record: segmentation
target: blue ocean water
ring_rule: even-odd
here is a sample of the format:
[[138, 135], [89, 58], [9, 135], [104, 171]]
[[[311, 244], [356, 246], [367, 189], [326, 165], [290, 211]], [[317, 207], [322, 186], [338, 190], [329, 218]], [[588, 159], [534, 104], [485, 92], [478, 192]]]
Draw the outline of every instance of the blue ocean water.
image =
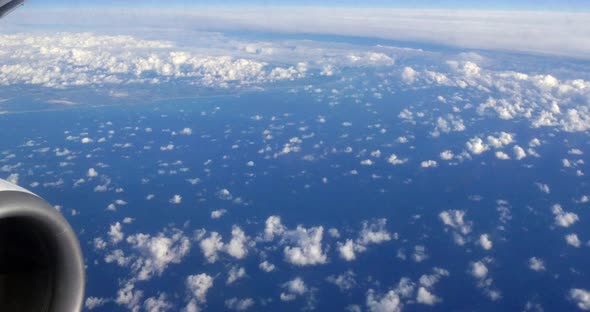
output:
[[[74, 107], [62, 110], [0, 115], [3, 137], [0, 148], [21, 162], [19, 184], [41, 183], [31, 189], [53, 204], [62, 206], [61, 210], [78, 233], [87, 265], [87, 295], [97, 297], [113, 298], [122, 281], [130, 277], [130, 268], [104, 263], [104, 252], [94, 249], [93, 239], [106, 236], [110, 225], [127, 217], [135, 218], [132, 224], [124, 224], [124, 233], [157, 233], [166, 228], [179, 228], [191, 238], [199, 228], [218, 232], [226, 239], [230, 238], [232, 225], [238, 225], [252, 238], [263, 231], [265, 219], [278, 214], [287, 228], [324, 226], [323, 248], [330, 259], [323, 265], [300, 267], [285, 262], [278, 243], [258, 242], [245, 259], [236, 260], [224, 255], [214, 264], [206, 263], [195, 239], [189, 254], [178, 264], [171, 263], [161, 275], [135, 285], [151, 297], [165, 292], [177, 311], [184, 307], [186, 295], [185, 276], [204, 272], [215, 277], [215, 286], [209, 290], [206, 307], [211, 310], [225, 310], [224, 300], [233, 297], [255, 297], [254, 310], [299, 310], [309, 305], [320, 311], [339, 311], [354, 303], [364, 307], [368, 288], [384, 294], [404, 276], [416, 281], [437, 266], [451, 273], [436, 284], [434, 293], [443, 300], [433, 309], [444, 311], [490, 311], [522, 309], [530, 300], [550, 311], [562, 310], [562, 306], [573, 307], [566, 294], [571, 285], [588, 286], [588, 248], [567, 247], [562, 237], [570, 231], [553, 226], [552, 204], [561, 203], [566, 211], [574, 211], [583, 221], [590, 217], [587, 204], [577, 205], [573, 201], [589, 191], [587, 180], [562, 169], [561, 162], [571, 148], [587, 149], [587, 134], [557, 132], [550, 128], [531, 129], [526, 122], [483, 119], [467, 112], [462, 115], [468, 130], [430, 137], [431, 122], [405, 123], [397, 117], [404, 108], [437, 113], [450, 109], [434, 101], [438, 94], [403, 90], [379, 99], [370, 99], [370, 106], [356, 102], [354, 97], [345, 98], [335, 105], [328, 105], [325, 96], [302, 91], [281, 89], [233, 95], [191, 98], [98, 107]], [[438, 159], [439, 152], [448, 149], [459, 152], [471, 137], [499, 130], [514, 133], [522, 145], [536, 137], [545, 143], [536, 150], [542, 157], [507, 161], [499, 160], [490, 152], [453, 164]], [[387, 218], [387, 230], [400, 236], [386, 243], [371, 246], [354, 261], [346, 262], [337, 255], [337, 242], [356, 237], [363, 220], [371, 220]], [[448, 209], [464, 210], [474, 229], [465, 246], [456, 245], [438, 215]], [[487, 266], [493, 279], [492, 287], [501, 291], [501, 300], [488, 300], [469, 272], [469, 263], [493, 256]], [[300, 276], [313, 291], [288, 303], [278, 300], [282, 283]], [[355, 273], [357, 286], [342, 293], [325, 279], [351, 269]], [[225, 286], [225, 272], [236, 263], [246, 269], [247, 278]], [[293, 137], [303, 138], [299, 151], [275, 156]], [[528, 260], [533, 257], [543, 258], [549, 270], [542, 272], [529, 271]], [[495, 244], [490, 252], [475, 244], [480, 233], [488, 233]], [[511, 218], [502, 224], [497, 200], [507, 201]], [[75, 187], [75, 180], [85, 176], [88, 168], [95, 168], [100, 176]], [[424, 246], [428, 257], [420, 263], [410, 257], [416, 245]], [[263, 258], [278, 266], [276, 272], [264, 273], [257, 267]], [[392, 152], [409, 161], [395, 167], [385, 161]], [[434, 308], [410, 301], [404, 307], [409, 311], [427, 311]], [[435, 168], [421, 168], [419, 162], [433, 158], [440, 164]], [[97, 310], [116, 311], [125, 309], [110, 301]], [[590, 237], [590, 229], [581, 225], [574, 229], [580, 237]], [[227, 213], [220, 219], [210, 219], [211, 210], [226, 209]], [[95, 186], [110, 180], [109, 192], [94, 192]], [[118, 198], [127, 202], [111, 212], [105, 209]], [[548, 183], [551, 187], [550, 195], [539, 191], [535, 183]], [[231, 191], [232, 200], [219, 199], [218, 192], [224, 189]], [[55, 149], [71, 151], [72, 159], [56, 156]], [[341, 238], [329, 237], [327, 229], [338, 228]], [[180, 205], [168, 202], [176, 194], [183, 196]], [[191, 128], [192, 135], [173, 135], [185, 128]], [[404, 145], [396, 140], [401, 136], [413, 137]], [[361, 160], [374, 159], [373, 166], [361, 166]], [[63, 186], [42, 186], [62, 179]], [[92, 138], [92, 144], [80, 144], [82, 137]], [[169, 144], [175, 145], [171, 151], [160, 150]], [[398, 257], [401, 249], [408, 257], [404, 260]], [[378, 149], [383, 156], [368, 155]], [[200, 178], [194, 186], [186, 180]], [[153, 200], [145, 200], [148, 194], [156, 195]], [[48, 146], [49, 152], [34, 152]]]

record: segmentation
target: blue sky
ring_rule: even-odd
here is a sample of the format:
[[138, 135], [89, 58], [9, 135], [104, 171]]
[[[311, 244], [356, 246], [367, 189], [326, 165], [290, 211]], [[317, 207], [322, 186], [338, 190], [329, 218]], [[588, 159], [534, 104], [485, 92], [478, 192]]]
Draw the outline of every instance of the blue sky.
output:
[[529, 10], [590, 11], [590, 2], [582, 0], [526, 0], [514, 1], [508, 0], [486, 1], [448, 0], [444, 1], [424, 0], [405, 1], [397, 0], [392, 1], [380, 0], [357, 1], [351, 0], [322, 0], [316, 1], [306, 0], [298, 1], [234, 0], [225, 1], [221, 4], [217, 1], [206, 0], [202, 1], [173, 0], [165, 1], [160, 0], [140, 1], [125, 0], [121, 1], [110, 0], [106, 1], [88, 0], [29, 0], [27, 5], [33, 6], [72, 7], [94, 7], [98, 6], [127, 7], [143, 7], [214, 6], [220, 5], [243, 6], [253, 5], [272, 6], [328, 6], [351, 7], [384, 7], [407, 8], [432, 8], [506, 10]]

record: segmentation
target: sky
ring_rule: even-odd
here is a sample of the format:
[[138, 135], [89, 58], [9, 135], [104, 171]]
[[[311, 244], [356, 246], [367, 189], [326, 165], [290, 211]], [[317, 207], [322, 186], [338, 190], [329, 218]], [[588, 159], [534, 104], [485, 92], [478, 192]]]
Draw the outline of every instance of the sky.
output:
[[384, 0], [373, 0], [365, 1], [343, 0], [339, 1], [331, 0], [309, 1], [311, 0], [295, 1], [290, 0], [284, 1], [252, 0], [243, 1], [235, 0], [222, 1], [224, 2], [207, 0], [193, 1], [182, 0], [160, 1], [155, 0], [145, 1], [133, 1], [127, 0], [123, 1], [107, 0], [109, 1], [86, 0], [29, 0], [27, 5], [38, 7], [141, 7], [185, 7], [214, 6], [303, 6], [352, 7], [376, 7], [399, 8], [462, 9], [510, 10], [590, 11], [590, 2], [582, 0], [525, 0], [513, 1], [509, 0], [487, 1], [449, 0], [444, 1], [424, 0], [407, 1], [399, 0], [388, 1]]

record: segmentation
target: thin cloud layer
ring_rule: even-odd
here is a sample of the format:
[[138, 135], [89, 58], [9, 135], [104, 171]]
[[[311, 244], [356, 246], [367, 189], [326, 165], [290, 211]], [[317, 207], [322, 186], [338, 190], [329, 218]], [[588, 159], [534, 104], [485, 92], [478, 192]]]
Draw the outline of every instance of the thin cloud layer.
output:
[[181, 22], [203, 30], [262, 30], [275, 32], [325, 34], [365, 37], [432, 43], [466, 48], [507, 50], [569, 56], [587, 58], [590, 54], [588, 13], [507, 11], [447, 10], [365, 8], [277, 7], [265, 6], [264, 7], [216, 8], [212, 10], [197, 9], [180, 11], [175, 10], [135, 9], [133, 16], [114, 9], [96, 10], [46, 10], [42, 14], [19, 12], [18, 16], [20, 20], [33, 24], [43, 22], [44, 19], [86, 25], [135, 25], [135, 27], [152, 25], [173, 26]]

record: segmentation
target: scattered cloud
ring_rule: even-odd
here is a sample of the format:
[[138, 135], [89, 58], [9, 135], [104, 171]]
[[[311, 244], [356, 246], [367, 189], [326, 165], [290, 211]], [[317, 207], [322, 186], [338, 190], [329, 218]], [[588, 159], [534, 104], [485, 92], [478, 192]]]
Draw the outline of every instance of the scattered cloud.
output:
[[537, 272], [544, 271], [546, 270], [546, 268], [543, 260], [539, 258], [535, 257], [531, 257], [529, 260], [528, 264], [530, 269]]
[[582, 243], [581, 242], [578, 237], [577, 234], [573, 233], [565, 236], [566, 243], [571, 246], [578, 248], [580, 247]]
[[307, 286], [304, 282], [300, 277], [297, 277], [285, 283], [281, 286], [284, 290], [280, 295], [280, 301], [290, 301], [294, 300], [299, 296], [306, 294], [309, 290]]
[[491, 249], [493, 245], [491, 240], [489, 239], [489, 235], [487, 234], [482, 234], [479, 239], [479, 243], [482, 248], [486, 250], [490, 250]]
[[465, 236], [471, 232], [472, 228], [472, 222], [465, 220], [465, 216], [466, 212], [461, 210], [448, 210], [440, 213], [439, 217], [445, 226], [453, 230], [454, 241], [459, 245], [465, 245]]
[[286, 231], [283, 235], [282, 240], [286, 243], [293, 243], [294, 245], [285, 247], [284, 252], [285, 260], [293, 265], [304, 266], [322, 264], [327, 263], [327, 256], [322, 248], [323, 228], [322, 226], [306, 228], [299, 226], [294, 230]]
[[356, 274], [353, 271], [349, 270], [337, 275], [331, 275], [326, 278], [326, 281], [335, 285], [342, 291], [344, 292], [352, 289], [357, 286], [356, 278]]
[[421, 163], [421, 167], [424, 168], [433, 168], [438, 166], [438, 163], [434, 160], [428, 160], [426, 161], [422, 161]]
[[584, 289], [574, 288], [569, 290], [569, 296], [570, 300], [574, 301], [579, 309], [584, 310], [590, 310], [590, 291]]
[[181, 230], [172, 228], [173, 229], [166, 229], [154, 236], [140, 233], [128, 236], [126, 241], [137, 253], [132, 265], [132, 271], [136, 274], [135, 278], [138, 280], [149, 280], [155, 275], [159, 276], [171, 264], [178, 264], [189, 252], [191, 248], [191, 241]]
[[226, 282], [227, 285], [230, 285], [234, 283], [238, 280], [243, 278], [246, 277], [246, 272], [244, 268], [242, 267], [233, 267], [228, 271], [228, 276]]
[[568, 212], [564, 211], [560, 204], [556, 204], [551, 207], [552, 214], [553, 213], [554, 214], [554, 218], [555, 224], [556, 225], [560, 227], [565, 227], [565, 228], [569, 227], [578, 221], [579, 221], [579, 219], [578, 215], [572, 212]]
[[466, 147], [470, 153], [474, 155], [478, 155], [481, 154], [489, 149], [488, 145], [485, 144], [482, 139], [478, 137], [475, 137], [471, 139], [466, 143]]
[[249, 309], [255, 305], [255, 301], [251, 298], [247, 298], [241, 299], [234, 297], [229, 299], [225, 300], [225, 305], [227, 309], [235, 311], [245, 311]]
[[206, 299], [208, 291], [213, 287], [214, 278], [208, 274], [202, 273], [195, 275], [191, 275], [186, 278], [185, 284], [187, 289], [189, 293], [189, 301], [185, 309], [187, 312], [198, 311], [200, 310], [198, 305], [206, 303], [207, 299]]
[[351, 261], [356, 259], [356, 253], [361, 253], [366, 251], [369, 245], [376, 244], [380, 244], [389, 241], [397, 236], [394, 233], [393, 235], [386, 230], [387, 219], [383, 218], [370, 222], [366, 220], [362, 222], [362, 228], [356, 240], [348, 239], [343, 243], [338, 242], [338, 250], [341, 258], [347, 261]]

